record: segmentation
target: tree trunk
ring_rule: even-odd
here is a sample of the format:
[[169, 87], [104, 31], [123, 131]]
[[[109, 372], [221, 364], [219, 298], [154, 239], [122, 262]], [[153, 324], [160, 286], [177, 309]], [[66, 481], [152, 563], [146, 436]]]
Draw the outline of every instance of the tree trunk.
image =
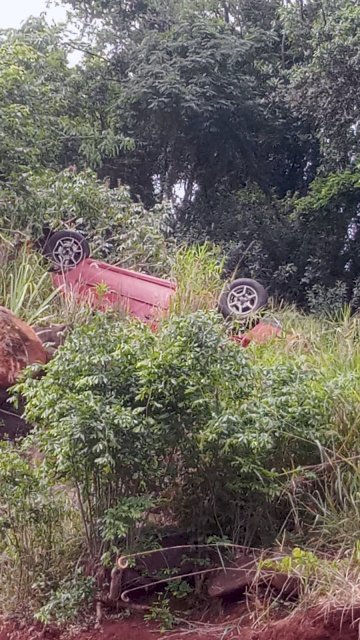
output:
[[227, 2], [223, 2], [224, 18], [225, 21], [228, 25], [230, 22], [230, 12], [229, 7]]

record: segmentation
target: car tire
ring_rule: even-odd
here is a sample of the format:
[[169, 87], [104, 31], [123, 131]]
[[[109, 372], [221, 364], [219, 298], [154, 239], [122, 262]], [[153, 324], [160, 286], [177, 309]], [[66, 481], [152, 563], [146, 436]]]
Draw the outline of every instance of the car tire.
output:
[[90, 248], [86, 239], [80, 232], [62, 230], [52, 234], [46, 241], [43, 250], [43, 255], [52, 262], [53, 270], [64, 272], [75, 268], [85, 259], [89, 257], [90, 253]]
[[225, 287], [219, 299], [219, 309], [225, 318], [230, 317], [237, 319], [243, 319], [255, 313], [260, 309], [266, 306], [268, 299], [268, 294], [265, 288], [257, 281], [243, 278], [235, 280]]

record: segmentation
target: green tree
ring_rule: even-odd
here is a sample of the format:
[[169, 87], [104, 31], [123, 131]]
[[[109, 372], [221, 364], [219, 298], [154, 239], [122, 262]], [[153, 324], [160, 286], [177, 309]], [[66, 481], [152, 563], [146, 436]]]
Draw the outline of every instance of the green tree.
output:
[[[342, 297], [341, 303], [350, 302], [356, 307], [358, 304], [360, 267], [359, 254], [360, 243], [359, 226], [360, 184], [360, 170], [355, 168], [328, 174], [326, 177], [316, 179], [312, 184], [307, 196], [294, 201], [295, 208], [292, 219], [297, 230], [298, 244], [294, 252], [294, 260], [301, 278], [301, 288], [304, 297], [315, 287], [315, 294], [320, 284], [323, 291], [334, 289], [334, 300], [338, 297], [336, 290]], [[343, 283], [343, 293], [340, 292], [341, 288], [340, 283]]]
[[50, 168], [54, 170], [62, 169], [72, 164], [96, 166], [101, 165], [103, 155], [109, 158], [118, 155], [121, 149], [132, 149], [132, 141], [124, 138], [118, 128], [114, 127], [111, 108], [115, 98], [110, 99], [111, 85], [107, 84], [107, 93], [100, 81], [101, 72], [96, 73], [96, 83], [93, 82], [94, 71], [90, 63], [86, 73], [77, 68], [69, 68], [67, 59], [69, 48], [64, 42], [65, 35], [62, 27], [49, 27], [43, 19], [29, 19], [21, 29], [3, 31], [0, 35], [0, 102], [0, 180], [12, 181], [15, 187], [23, 172], [28, 170], [39, 171]]
[[23, 171], [29, 168], [38, 169], [42, 167], [58, 167], [65, 153], [63, 132], [59, 121], [66, 112], [68, 104], [64, 90], [69, 73], [66, 63], [66, 56], [64, 51], [53, 43], [43, 51], [33, 45], [15, 32], [3, 32], [0, 41], [0, 177], [2, 181], [15, 178]]
[[121, 176], [148, 205], [164, 193], [169, 197], [178, 183], [183, 182], [187, 204], [191, 202], [195, 192], [206, 198], [209, 206], [217, 184], [231, 192], [250, 179], [266, 190], [275, 187], [281, 194], [300, 188], [308, 158], [301, 129], [282, 99], [277, 98], [276, 78], [281, 59], [280, 21], [277, 17], [281, 3], [274, 0], [257, 0], [256, 6], [247, 0], [236, 2], [218, 2], [214, 0], [167, 2], [152, 0], [119, 3], [110, 1], [71, 3], [79, 19], [92, 31], [94, 17], [98, 20], [97, 44], [92, 51], [107, 57], [102, 67], [102, 75], [120, 86], [114, 120], [135, 143], [135, 152], [122, 155], [114, 162], [104, 161], [104, 168], [114, 180]]
[[288, 100], [299, 117], [309, 121], [321, 144], [322, 164], [327, 170], [336, 170], [353, 164], [359, 157], [359, 97], [360, 85], [360, 6], [352, 0], [339, 0], [333, 3], [319, 3], [325, 7], [318, 11], [308, 31], [308, 40], [305, 57], [301, 64], [291, 69]]

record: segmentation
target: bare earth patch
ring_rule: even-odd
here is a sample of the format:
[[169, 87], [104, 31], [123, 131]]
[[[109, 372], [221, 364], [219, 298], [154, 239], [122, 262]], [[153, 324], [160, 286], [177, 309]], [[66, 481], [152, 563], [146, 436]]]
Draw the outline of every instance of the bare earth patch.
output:
[[255, 630], [246, 625], [230, 630], [226, 633], [226, 620], [222, 630], [220, 630], [221, 619], [217, 620], [212, 630], [210, 625], [199, 626], [198, 630], [190, 630], [186, 628], [169, 633], [161, 633], [156, 625], [145, 622], [141, 617], [133, 616], [128, 619], [111, 620], [105, 621], [100, 630], [61, 632], [54, 630], [43, 630], [39, 628], [21, 628], [17, 625], [4, 623], [0, 633], [0, 640], [166, 640], [211, 640], [358, 640], [360, 630], [359, 623], [360, 607], [359, 610], [346, 611], [342, 610], [333, 611], [324, 616], [323, 612], [318, 609], [305, 613], [297, 613], [275, 622], [269, 624], [260, 629]]

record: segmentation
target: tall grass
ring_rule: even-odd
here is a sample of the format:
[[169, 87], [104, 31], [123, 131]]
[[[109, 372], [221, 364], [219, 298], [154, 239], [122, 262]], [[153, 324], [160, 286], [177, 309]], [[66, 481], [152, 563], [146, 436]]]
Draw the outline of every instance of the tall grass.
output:
[[37, 323], [51, 321], [54, 317], [54, 302], [58, 292], [52, 285], [51, 278], [44, 265], [41, 256], [33, 252], [29, 252], [25, 244], [15, 257], [9, 253], [2, 266], [0, 284], [0, 305], [6, 307], [31, 325]]
[[44, 325], [58, 322], [72, 325], [85, 322], [91, 314], [90, 298], [81, 300], [70, 291], [60, 294], [59, 290], [55, 288], [46, 265], [41, 255], [31, 250], [24, 244], [16, 255], [11, 243], [3, 241], [0, 245], [0, 266], [1, 270], [0, 289], [0, 306], [4, 306], [30, 325]]
[[0, 615], [17, 614], [23, 619], [43, 604], [45, 597], [54, 584], [72, 572], [81, 552], [81, 539], [78, 514], [73, 505], [72, 495], [68, 487], [56, 487], [51, 483], [51, 479], [45, 476], [41, 463], [34, 458], [29, 447], [21, 449], [6, 441], [0, 443], [0, 510], [2, 519], [0, 531]]
[[215, 309], [223, 286], [222, 277], [224, 261], [219, 248], [209, 243], [205, 243], [201, 245], [195, 245], [183, 247], [178, 250], [176, 254], [172, 270], [172, 276], [177, 284], [177, 290], [172, 302], [171, 311], [173, 314], [180, 315], [206, 309]]
[[297, 361], [302, 368], [317, 372], [315, 383], [325, 389], [324, 402], [331, 401], [334, 408], [329, 419], [327, 442], [319, 447], [319, 464], [314, 467], [298, 469], [284, 477], [284, 490], [289, 506], [288, 518], [283, 529], [288, 529], [289, 522], [293, 522], [290, 540], [294, 543], [317, 548], [332, 550], [337, 553], [351, 550], [360, 536], [360, 338], [360, 316], [352, 315], [345, 309], [342, 315], [334, 319], [306, 315], [290, 307], [271, 311], [281, 323], [284, 331], [281, 338], [264, 345], [250, 345], [249, 351], [253, 360], [261, 367], [286, 365], [290, 361]]
[[273, 363], [291, 359], [300, 361], [309, 368], [314, 368], [322, 372], [324, 383], [330, 383], [334, 378], [338, 381], [342, 381], [346, 397], [350, 396], [354, 399], [360, 400], [360, 388], [358, 384], [360, 380], [360, 316], [351, 316], [347, 311], [339, 321], [320, 319], [315, 316], [308, 316], [291, 307], [286, 309], [278, 310], [274, 309], [272, 312], [280, 322], [283, 330], [281, 339], [258, 348], [254, 352], [254, 357], [265, 363]]
[[318, 466], [302, 470], [301, 475], [294, 475], [286, 491], [287, 496], [291, 507], [290, 516], [295, 524], [299, 540], [314, 550], [320, 550], [347, 556], [360, 541], [360, 455], [354, 452], [359, 449], [355, 447], [353, 452], [348, 451], [347, 457], [341, 455], [338, 448], [328, 449], [321, 447], [321, 462]]

